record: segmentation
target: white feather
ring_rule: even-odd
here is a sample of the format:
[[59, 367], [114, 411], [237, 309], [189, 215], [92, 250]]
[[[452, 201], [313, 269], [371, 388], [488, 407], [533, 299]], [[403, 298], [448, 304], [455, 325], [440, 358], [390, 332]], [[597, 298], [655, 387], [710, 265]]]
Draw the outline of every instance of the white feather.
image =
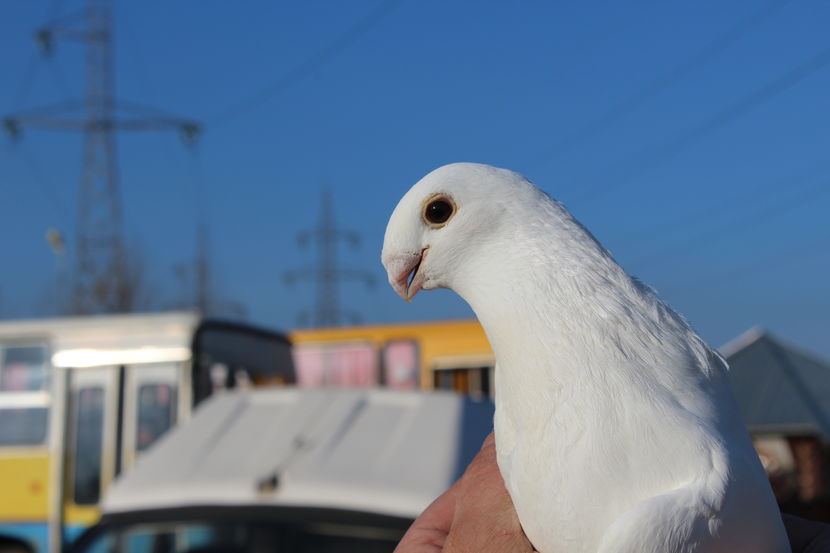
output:
[[[775, 500], [731, 395], [724, 361], [695, 334], [686, 321], [637, 281], [625, 273], [606, 250], [559, 204], [516, 173], [477, 164], [451, 164], [428, 174], [401, 199], [387, 226], [382, 257], [392, 283], [401, 288], [401, 263], [412, 269], [411, 259], [426, 252], [417, 269], [424, 289], [444, 287], [454, 290], [471, 305], [485, 329], [497, 358], [495, 431], [499, 467], [528, 538], [540, 553], [784, 553], [790, 550]], [[423, 220], [423, 205], [438, 193], [453, 199], [457, 209], [446, 225], [436, 228]]]

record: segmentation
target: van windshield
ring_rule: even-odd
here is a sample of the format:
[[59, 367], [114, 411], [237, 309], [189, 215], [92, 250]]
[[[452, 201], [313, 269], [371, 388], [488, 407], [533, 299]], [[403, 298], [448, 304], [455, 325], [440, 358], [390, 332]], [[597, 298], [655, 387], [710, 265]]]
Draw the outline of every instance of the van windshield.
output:
[[70, 549], [71, 553], [313, 553], [391, 553], [405, 531], [405, 525], [352, 524], [347, 522], [287, 521], [258, 519], [243, 521], [222, 521], [199, 520], [147, 522], [98, 526], [80, 540]]

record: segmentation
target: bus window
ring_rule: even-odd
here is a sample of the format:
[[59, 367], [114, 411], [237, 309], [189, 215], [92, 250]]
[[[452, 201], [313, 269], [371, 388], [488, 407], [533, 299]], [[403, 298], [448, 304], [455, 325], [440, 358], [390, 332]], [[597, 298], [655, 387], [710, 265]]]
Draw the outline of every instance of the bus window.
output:
[[409, 340], [398, 340], [388, 342], [383, 351], [384, 384], [389, 388], [404, 389], [417, 389], [419, 380], [418, 349], [416, 342]]
[[26, 408], [0, 408], [0, 446], [28, 446], [42, 444], [46, 438], [48, 419], [48, 409], [44, 407], [28, 407]]
[[253, 386], [279, 386], [296, 382], [291, 353], [291, 344], [285, 336], [243, 325], [213, 321], [205, 321], [196, 331], [193, 341], [193, 402], [194, 406], [207, 397], [226, 388], [234, 388], [241, 384], [249, 384]]
[[175, 388], [169, 384], [152, 383], [141, 385], [138, 391], [137, 429], [136, 440], [136, 451], [143, 451], [148, 448], [165, 432], [176, 422], [176, 415], [177, 405]]
[[453, 390], [459, 393], [469, 395], [474, 398], [479, 399], [485, 397], [492, 397], [491, 377], [490, 379], [491, 370], [490, 367], [479, 367], [475, 368], [453, 368], [434, 370], [434, 385], [435, 389]]
[[47, 348], [41, 345], [17, 345], [15, 346], [0, 346], [0, 446], [30, 446], [43, 444], [46, 439], [49, 418], [47, 389], [48, 385]]
[[7, 392], [42, 391], [47, 389], [47, 349], [43, 346], [35, 345], [33, 346], [12, 346], [0, 347], [0, 391]]
[[378, 361], [375, 348], [371, 344], [351, 343], [342, 344], [312, 345], [296, 346], [293, 351], [299, 387], [318, 387], [322, 386], [339, 387], [352, 387], [363, 388], [377, 385], [377, 369]]
[[97, 503], [100, 493], [102, 452], [104, 423], [104, 390], [102, 386], [79, 388], [75, 394], [75, 426], [73, 492], [74, 502], [79, 505], [88, 505]]

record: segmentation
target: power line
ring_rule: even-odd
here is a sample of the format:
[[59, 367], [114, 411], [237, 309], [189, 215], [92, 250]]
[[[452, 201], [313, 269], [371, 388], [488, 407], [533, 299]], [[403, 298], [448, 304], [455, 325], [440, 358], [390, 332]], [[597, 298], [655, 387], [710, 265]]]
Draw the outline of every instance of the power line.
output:
[[653, 148], [641, 152], [628, 161], [608, 165], [602, 173], [619, 175], [614, 179], [589, 189], [582, 197], [582, 200], [594, 199], [626, 184], [681, 151], [696, 140], [724, 126], [745, 115], [765, 102], [784, 92], [806, 78], [830, 64], [830, 48], [826, 48], [803, 64], [798, 66], [737, 102], [718, 112], [713, 116], [682, 134]]
[[710, 229], [706, 232], [700, 233], [680, 242], [661, 249], [631, 261], [631, 265], [651, 262], [669, 255], [681, 252], [687, 253], [697, 247], [710, 244], [715, 240], [738, 230], [743, 231], [762, 223], [766, 223], [804, 205], [809, 201], [830, 192], [830, 181], [822, 180], [817, 184], [789, 197], [782, 201], [778, 198], [773, 198], [773, 201], [765, 205], [761, 209], [750, 212], [743, 217], [727, 221], [723, 224]]
[[790, 262], [812, 257], [821, 254], [827, 255], [830, 250], [830, 237], [827, 237], [801, 249], [791, 249], [771, 255], [756, 258], [721, 271], [697, 275], [690, 282], [698, 283], [705, 282], [707, 287], [711, 287], [713, 282], [721, 282], [739, 276], [753, 275], [768, 269], [781, 267], [783, 262]]
[[[686, 213], [634, 231], [619, 238], [624, 241], [645, 241], [656, 238], [663, 238], [668, 234], [688, 229], [691, 224], [703, 222], [708, 223], [714, 217], [726, 214], [734, 214], [734, 208], [730, 206], [735, 203], [746, 199], [753, 191], [741, 191], [727, 198], [720, 198], [715, 202]], [[796, 174], [783, 178], [774, 179], [765, 186], [756, 186], [756, 190], [784, 187], [791, 188], [809, 181], [815, 177], [830, 169], [830, 162], [823, 160], [819, 163], [812, 165]], [[762, 197], [755, 195], [756, 200]]]
[[793, 0], [775, 0], [748, 18], [729, 28], [725, 33], [706, 45], [693, 56], [640, 89], [631, 96], [612, 107], [594, 121], [585, 125], [561, 139], [554, 145], [538, 153], [532, 163], [540, 163], [548, 161], [566, 152], [588, 139], [601, 133], [612, 124], [630, 113], [725, 50], [766, 19]]
[[262, 105], [275, 96], [294, 85], [325, 64], [333, 59], [387, 16], [400, 4], [403, 0], [386, 0], [324, 47], [286, 73], [269, 86], [219, 113], [209, 120], [209, 124], [216, 126], [223, 125], [244, 114]]
[[[571, 45], [568, 50], [568, 56], [572, 58], [586, 55], [599, 48], [622, 31], [628, 30], [630, 26], [627, 20], [622, 19], [618, 19], [599, 30], [593, 30], [583, 36], [589, 38], [577, 45]], [[637, 17], [642, 14], [649, 5], [655, 3], [655, 0], [645, 0], [635, 7], [631, 3], [625, 4], [625, 9], [629, 12], [629, 16]], [[606, 8], [600, 4], [594, 8], [601, 11]], [[646, 17], [639, 17], [642, 21]]]

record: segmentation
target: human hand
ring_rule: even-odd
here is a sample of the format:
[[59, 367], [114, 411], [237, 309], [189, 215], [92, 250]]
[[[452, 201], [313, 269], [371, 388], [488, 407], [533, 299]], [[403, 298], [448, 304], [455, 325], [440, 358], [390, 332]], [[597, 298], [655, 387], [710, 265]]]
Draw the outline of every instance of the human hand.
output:
[[480, 451], [470, 464], [460, 479], [446, 492], [434, 501], [415, 521], [396, 548], [394, 553], [534, 553], [534, 549], [524, 534], [496, 463], [495, 440], [492, 432], [484, 442]]
[[[495, 440], [492, 432], [484, 442], [480, 451], [459, 480], [446, 492], [434, 501], [415, 521], [396, 548], [394, 553], [536, 553], [522, 530], [510, 498], [505, 488], [496, 461]], [[830, 525], [783, 514], [783, 519], [789, 538], [793, 553], [830, 553]]]

